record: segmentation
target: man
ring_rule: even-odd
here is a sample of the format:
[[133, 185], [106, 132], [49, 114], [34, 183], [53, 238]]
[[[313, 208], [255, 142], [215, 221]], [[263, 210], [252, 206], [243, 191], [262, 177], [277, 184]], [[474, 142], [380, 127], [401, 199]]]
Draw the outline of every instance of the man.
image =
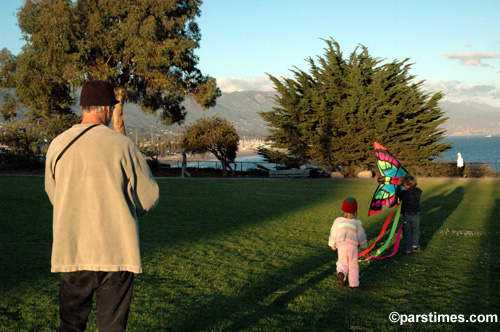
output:
[[187, 170], [187, 157], [185, 152], [183, 152], [182, 155], [182, 165], [181, 178], [184, 178], [186, 174], [189, 178], [190, 177], [190, 173]]
[[457, 169], [458, 175], [460, 178], [464, 177], [464, 169], [465, 167], [463, 158], [461, 154], [462, 153], [457, 153]]
[[125, 331], [127, 322], [132, 293], [134, 274], [142, 272], [138, 232], [138, 218], [154, 208], [159, 200], [159, 189], [142, 154], [131, 140], [107, 127], [111, 122], [114, 105], [118, 103], [115, 97], [113, 86], [106, 81], [87, 81], [82, 88], [80, 101], [83, 117], [81, 124], [75, 125], [53, 140], [47, 153], [45, 179], [45, 190], [53, 206], [53, 239], [51, 272], [61, 272], [60, 301], [60, 331], [84, 331], [92, 305], [93, 294], [96, 293], [98, 327], [100, 331]]

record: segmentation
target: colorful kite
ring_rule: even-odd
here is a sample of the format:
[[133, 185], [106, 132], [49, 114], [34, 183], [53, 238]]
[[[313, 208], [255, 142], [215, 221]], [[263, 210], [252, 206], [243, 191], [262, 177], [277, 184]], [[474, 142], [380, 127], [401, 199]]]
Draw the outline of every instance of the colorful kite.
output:
[[399, 179], [401, 179], [408, 173], [398, 160], [383, 146], [376, 142], [374, 142], [375, 155], [376, 159], [376, 163], [381, 176], [378, 179], [379, 185], [374, 194], [370, 205], [369, 216], [373, 215], [379, 212], [387, 210], [396, 205], [397, 199], [395, 192]]
[[[393, 211], [386, 220], [378, 237], [371, 247], [359, 254], [359, 258], [366, 256], [365, 261], [371, 258], [380, 259], [391, 257], [397, 253], [401, 236], [402, 224], [397, 232], [393, 253], [387, 256], [379, 256], [390, 244], [398, 226], [401, 210], [397, 203], [396, 188], [400, 180], [408, 173], [398, 160], [383, 146], [374, 141], [374, 146], [377, 166], [380, 173], [378, 180], [379, 184], [374, 194], [370, 206], [369, 217], [379, 212], [395, 207]], [[392, 218], [394, 210], [396, 213], [390, 233], [385, 243], [378, 249], [374, 255], [369, 255], [369, 253], [375, 246], [379, 239], [383, 236], [387, 229]]]

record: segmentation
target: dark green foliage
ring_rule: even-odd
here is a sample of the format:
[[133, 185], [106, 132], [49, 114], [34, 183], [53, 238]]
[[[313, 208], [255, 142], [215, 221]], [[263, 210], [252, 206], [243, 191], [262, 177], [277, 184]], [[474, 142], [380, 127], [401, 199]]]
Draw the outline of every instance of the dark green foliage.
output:
[[17, 114], [16, 110], [18, 106], [17, 100], [12, 95], [8, 94], [7, 94], [3, 96], [3, 100], [1, 105], [0, 106], [0, 115], [3, 116], [6, 121], [13, 119], [17, 116]]
[[409, 74], [410, 66], [408, 59], [382, 64], [382, 60], [371, 57], [366, 47], [360, 46], [345, 60], [336, 41], [328, 40], [325, 56], [307, 60], [310, 66], [309, 74], [299, 69], [292, 70], [295, 79], [280, 79], [269, 75], [277, 90], [275, 101], [278, 106], [272, 111], [260, 113], [268, 123], [271, 133], [268, 139], [273, 142], [273, 147], [287, 150], [290, 155], [321, 165], [331, 170], [339, 170], [347, 174], [360, 167], [366, 167], [373, 163], [373, 141], [377, 141], [385, 146], [404, 163], [424, 164], [450, 148], [449, 144], [440, 143], [444, 131], [438, 128], [446, 119], [437, 105], [443, 94], [426, 95], [422, 91], [422, 82], [414, 82], [415, 77]]
[[181, 103], [187, 96], [193, 96], [203, 108], [212, 107], [220, 93], [213, 78], [203, 75], [197, 67], [198, 59], [194, 52], [199, 46], [201, 34], [195, 19], [200, 13], [201, 0], [180, 0], [160, 1], [140, 0], [134, 1], [112, 0], [26, 0], [18, 13], [19, 25], [27, 43], [17, 58], [4, 51], [0, 54], [0, 83], [4, 87], [16, 87], [19, 102], [29, 107], [33, 117], [37, 118], [70, 113], [75, 100], [74, 92], [86, 79], [99, 79], [111, 81], [119, 88], [118, 98], [122, 103], [126, 100], [140, 104], [144, 111], [155, 114], [160, 109], [159, 117], [165, 124], [180, 123], [185, 119], [185, 110]]
[[48, 146], [46, 142], [50, 141], [73, 125], [81, 121], [81, 118], [71, 113], [57, 116], [50, 119], [42, 119], [34, 122], [31, 118], [17, 121], [9, 121], [0, 132], [0, 143], [9, 147], [9, 158], [5, 161], [12, 166], [25, 166], [37, 168], [43, 165], [43, 159], [46, 153]]
[[216, 116], [211, 117], [202, 117], [190, 126], [183, 128], [180, 139], [182, 148], [187, 152], [194, 153], [212, 153], [222, 163], [224, 177], [227, 173], [227, 168], [232, 169], [230, 163], [234, 162], [238, 149], [239, 141], [239, 137], [233, 124], [226, 119]]
[[4, 48], [0, 51], [0, 88], [5, 88], [10, 87], [15, 85], [14, 80], [14, 76], [16, 69], [16, 58], [8, 49]]
[[280, 151], [271, 149], [265, 147], [261, 147], [257, 149], [257, 153], [264, 158], [264, 161], [274, 163], [285, 166], [285, 168], [299, 168], [301, 164], [301, 159]]
[[12, 165], [26, 167], [33, 167], [35, 168], [40, 166], [39, 154], [40, 148], [38, 143], [43, 137], [41, 126], [27, 121], [19, 121], [15, 122], [11, 122], [2, 132], [1, 143], [10, 147], [7, 157], [7, 162]]
[[[456, 162], [434, 162], [429, 165], [405, 165], [407, 170], [413, 175], [417, 177], [458, 177], [458, 172]], [[486, 163], [473, 162], [471, 163], [466, 163], [465, 168], [464, 175], [469, 178], [496, 178], [500, 177], [500, 171], [495, 171], [492, 166]]]

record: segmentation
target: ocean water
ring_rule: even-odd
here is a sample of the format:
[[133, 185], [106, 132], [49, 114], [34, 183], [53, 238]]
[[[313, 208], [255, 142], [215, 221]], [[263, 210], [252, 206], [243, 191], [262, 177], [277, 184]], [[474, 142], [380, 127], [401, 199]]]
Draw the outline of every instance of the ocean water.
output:
[[[457, 157], [457, 153], [461, 153], [463, 158], [466, 163], [477, 162], [490, 164], [495, 171], [500, 171], [500, 135], [492, 135], [491, 137], [481, 136], [454, 136], [446, 137], [442, 142], [449, 142], [453, 143], [452, 148], [437, 159], [438, 161], [451, 162], [456, 162]], [[244, 169], [255, 166], [250, 163], [258, 163], [273, 170], [275, 165], [264, 163], [262, 157], [258, 155], [250, 156], [236, 158], [236, 162], [240, 163], [237, 170]]]
[[439, 158], [439, 160], [451, 160], [456, 161], [457, 157], [457, 153], [461, 153], [465, 162], [500, 163], [500, 135], [491, 135], [491, 137], [481, 136], [451, 136], [444, 139], [443, 142], [452, 142], [453, 144], [452, 149], [448, 151]]
[[[456, 161], [457, 157], [457, 153], [461, 153], [465, 162], [500, 163], [500, 135], [492, 135], [491, 137], [481, 136], [454, 136], [446, 137], [442, 142], [449, 142], [453, 143], [452, 148], [437, 159], [444, 161]], [[235, 161], [246, 162], [258, 162], [263, 160], [257, 155], [255, 156], [250, 156], [238, 158]]]

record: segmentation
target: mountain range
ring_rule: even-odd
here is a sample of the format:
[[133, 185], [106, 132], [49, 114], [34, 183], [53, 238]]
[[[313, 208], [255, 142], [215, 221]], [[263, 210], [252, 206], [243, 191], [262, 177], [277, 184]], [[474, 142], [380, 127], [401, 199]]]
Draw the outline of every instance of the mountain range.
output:
[[[243, 91], [241, 92], [224, 93], [218, 98], [216, 106], [204, 111], [189, 98], [184, 103], [187, 113], [185, 125], [189, 125], [204, 115], [210, 116], [217, 115], [227, 119], [234, 124], [240, 136], [261, 138], [267, 136], [268, 128], [258, 112], [271, 111], [275, 105], [273, 100], [274, 92], [251, 91]], [[443, 126], [447, 136], [472, 135], [490, 135], [500, 134], [500, 107], [466, 101], [462, 102], [454, 102], [442, 100], [439, 105], [448, 119]], [[159, 123], [155, 116], [143, 113], [138, 105], [132, 104], [125, 104], [124, 110], [126, 127], [128, 135], [145, 135], [160, 134], [175, 135], [180, 129], [180, 125], [166, 126]], [[79, 107], [75, 107], [75, 111], [79, 114]], [[22, 109], [19, 114], [24, 114]]]
[[446, 135], [449, 136], [476, 135], [496, 135], [500, 134], [500, 107], [496, 107], [488, 104], [469, 102], [470, 101], [452, 102], [444, 100], [440, 102], [440, 106], [448, 119], [443, 126], [447, 131]]
[[[218, 115], [227, 119], [234, 124], [240, 136], [263, 137], [268, 135], [268, 128], [265, 121], [260, 116], [258, 112], [271, 111], [275, 105], [273, 100], [274, 92], [250, 91], [224, 93], [218, 98], [216, 107], [203, 111], [190, 100], [186, 101], [184, 105], [188, 111], [185, 124], [189, 125], [204, 115]], [[454, 102], [443, 100], [439, 104], [447, 120], [442, 127], [446, 131], [445, 136], [478, 135], [490, 135], [500, 134], [500, 107], [466, 101], [462, 102]], [[146, 124], [162, 127], [155, 122], [154, 116], [145, 116], [138, 107], [130, 110], [125, 121], [129, 127], [129, 131]], [[179, 128], [179, 126], [172, 126], [167, 129], [175, 133]], [[126, 105], [125, 112], [129, 110]]]

